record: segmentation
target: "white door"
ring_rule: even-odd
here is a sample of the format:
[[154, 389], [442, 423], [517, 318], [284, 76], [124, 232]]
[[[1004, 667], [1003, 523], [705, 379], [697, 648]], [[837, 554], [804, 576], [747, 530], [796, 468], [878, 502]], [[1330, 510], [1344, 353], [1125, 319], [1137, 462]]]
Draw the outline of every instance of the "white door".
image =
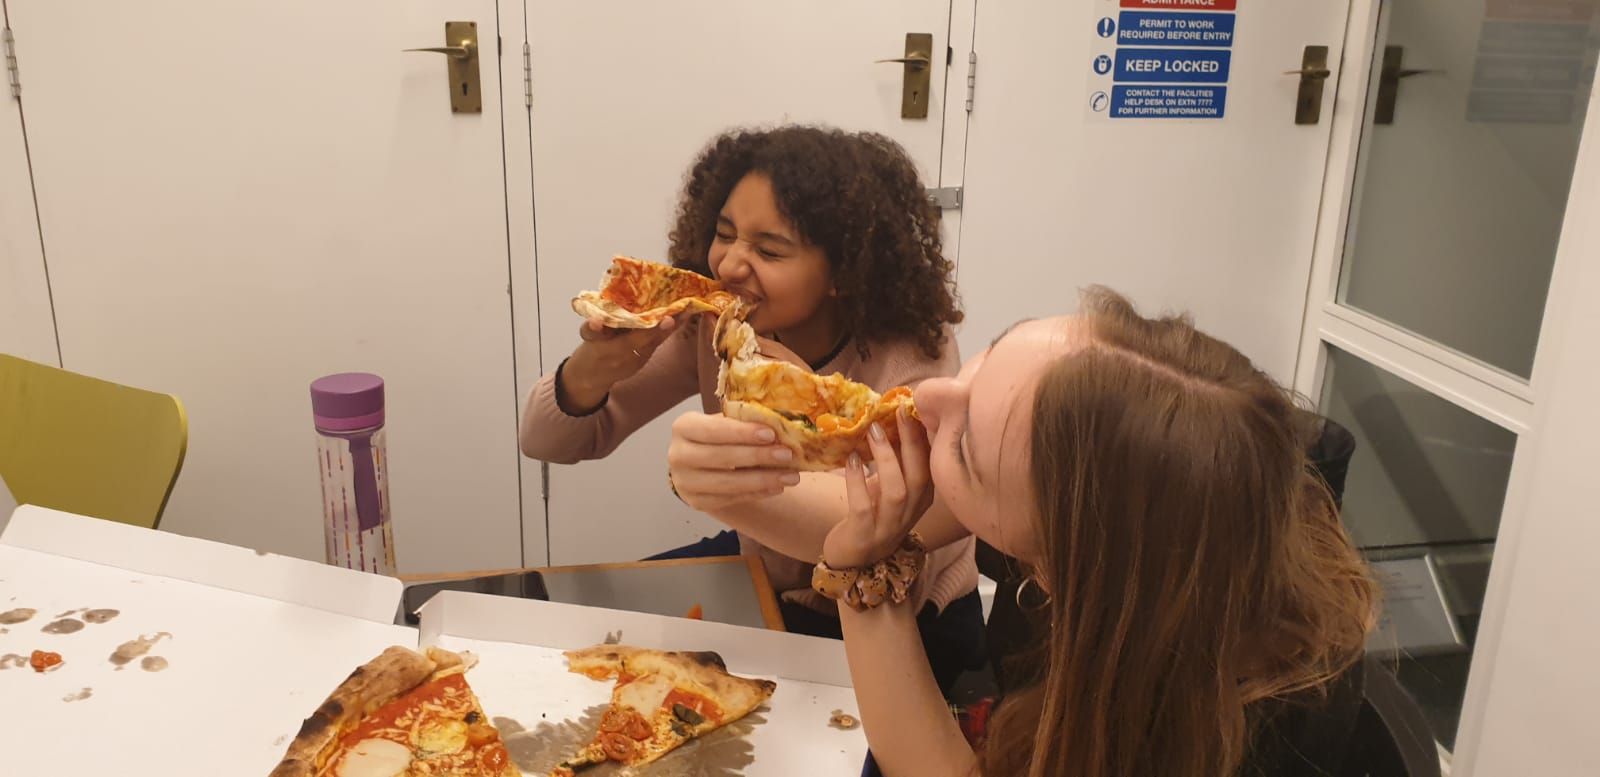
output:
[[[519, 393], [526, 394], [542, 370], [551, 371], [576, 347], [579, 319], [570, 310], [569, 299], [580, 290], [593, 288], [615, 252], [663, 260], [676, 195], [693, 156], [716, 134], [735, 125], [812, 122], [886, 133], [907, 147], [930, 187], [938, 183], [945, 112], [946, 55], [952, 9], [950, 0], [899, 0], [892, 2], [741, 3], [732, 1], [525, 3], [532, 78], [532, 162], [537, 230], [537, 324], [520, 305], [534, 291], [533, 266], [517, 267], [518, 340], [532, 342], [535, 331], [542, 354], [520, 357]], [[718, 524], [678, 503], [666, 486], [664, 460], [670, 420], [683, 409], [698, 408], [697, 398], [640, 430], [607, 460], [549, 467], [549, 550], [553, 563], [578, 563], [643, 557], [718, 531]], [[873, 61], [903, 56], [906, 33], [931, 33], [935, 64], [929, 119], [901, 119], [902, 67]]]
[[[1541, 397], [1550, 395], [1546, 340], [1593, 339], [1593, 332], [1551, 331], [1550, 323], [1579, 319], [1570, 306], [1594, 304], [1551, 287], [1552, 277], [1580, 277], [1567, 226], [1591, 223], [1593, 200], [1567, 202], [1593, 84], [1600, 0], [1494, 0], [1482, 4], [1441, 0], [1362, 0], [1350, 26], [1346, 74], [1352, 105], [1336, 120], [1296, 389], [1320, 402], [1322, 412], [1352, 430], [1357, 444], [1346, 487], [1344, 518], [1355, 539], [1382, 569], [1429, 569], [1434, 579], [1391, 601], [1393, 632], [1383, 635], [1375, 647], [1405, 650], [1394, 666], [1445, 747], [1462, 753], [1467, 774], [1486, 710], [1488, 678], [1476, 668], [1494, 663], [1509, 595], [1518, 534], [1528, 520], [1515, 497], [1535, 476], [1525, 443], [1540, 433]], [[1429, 616], [1448, 629], [1429, 628]]]
[[[0, 79], [0, 121], [0, 352], [59, 367], [47, 277], [37, 224], [23, 128], [22, 102]], [[0, 61], [4, 56], [4, 43], [0, 41]]]
[[[374, 371], [387, 379], [391, 490], [399, 561], [403, 571], [517, 566], [522, 561], [504, 174], [496, 49], [496, 4], [487, 0], [360, 2], [159, 0], [126, 4], [7, 0], [25, 75], [23, 102], [64, 365], [68, 369], [179, 395], [189, 410], [188, 459], [168, 507], [162, 528], [310, 558], [324, 555], [307, 384], [324, 373]], [[482, 47], [483, 113], [451, 114], [444, 56], [401, 49], [443, 45], [445, 21], [476, 21]]]
[[[1329, 139], [1330, 116], [1347, 105], [1337, 75], [1349, 5], [1347, 0], [1216, 0], [1198, 3], [1163, 0], [1096, 0], [1070, 3], [1029, 0], [979, 5], [975, 27], [976, 87], [968, 128], [959, 282], [968, 315], [960, 343], [972, 353], [1018, 317], [1047, 315], [1072, 310], [1079, 287], [1101, 283], [1128, 295], [1149, 312], [1167, 308], [1192, 311], [1201, 327], [1234, 344], [1283, 382], [1292, 378]], [[1149, 81], [1159, 90], [1216, 86], [1184, 79], [1185, 62], [1201, 69], [1226, 54], [1225, 97], [1221, 118], [1114, 118], [1124, 86]], [[1295, 124], [1298, 77], [1284, 72], [1300, 69], [1306, 46], [1327, 46], [1334, 75], [1326, 80], [1317, 124]], [[1161, 40], [1159, 34], [1177, 29], [1166, 18], [1181, 20], [1198, 37]]]

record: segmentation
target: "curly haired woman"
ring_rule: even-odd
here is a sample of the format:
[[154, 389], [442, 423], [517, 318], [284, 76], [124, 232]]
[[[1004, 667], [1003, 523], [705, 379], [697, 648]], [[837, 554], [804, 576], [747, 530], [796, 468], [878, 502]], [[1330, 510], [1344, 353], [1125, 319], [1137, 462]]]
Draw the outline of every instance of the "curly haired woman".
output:
[[[757, 306], [749, 322], [763, 339], [762, 350], [825, 374], [837, 372], [880, 391], [955, 374], [960, 361], [951, 327], [962, 319], [952, 282], [953, 265], [942, 255], [936, 210], [926, 202], [914, 163], [896, 143], [881, 135], [788, 125], [767, 131], [739, 130], [717, 137], [705, 148], [687, 175], [668, 252], [674, 265], [712, 277]], [[709, 344], [709, 320], [668, 320], [657, 330], [620, 331], [587, 321], [580, 330], [583, 342], [564, 363], [535, 387], [523, 415], [519, 437], [525, 455], [558, 464], [606, 457], [634, 431], [698, 391], [707, 414], [721, 411], [715, 391], [718, 362]], [[722, 479], [726, 472], [693, 467], [694, 447], [674, 445], [673, 485], [682, 500], [735, 529], [660, 557], [760, 553], [779, 592], [785, 621], [790, 631], [839, 638], [838, 608], [809, 589], [811, 569], [846, 500], [844, 478], [836, 473], [791, 473], [786, 448], [760, 449], [760, 464], [779, 470], [769, 488], [755, 493]], [[941, 687], [980, 662], [982, 619], [970, 539], [942, 548], [932, 556], [917, 620]]]

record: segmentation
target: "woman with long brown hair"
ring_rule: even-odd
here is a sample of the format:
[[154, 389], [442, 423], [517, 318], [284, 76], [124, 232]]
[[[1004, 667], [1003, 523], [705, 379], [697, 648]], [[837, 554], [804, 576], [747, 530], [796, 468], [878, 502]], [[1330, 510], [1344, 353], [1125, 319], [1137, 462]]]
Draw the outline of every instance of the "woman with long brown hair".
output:
[[[827, 536], [814, 581], [819, 592], [839, 598], [846, 648], [866, 733], [878, 766], [888, 775], [1103, 776], [1272, 774], [1275, 747], [1262, 736], [1284, 717], [1327, 704], [1327, 691], [1359, 657], [1376, 608], [1374, 583], [1338, 521], [1328, 493], [1305, 459], [1295, 408], [1287, 394], [1237, 350], [1196, 330], [1186, 317], [1144, 318], [1118, 295], [1096, 288], [1075, 316], [1021, 322], [963, 367], [958, 377], [923, 381], [914, 394], [922, 423], [900, 418], [901, 450], [874, 436], [875, 473], [853, 460], [847, 474], [848, 512]], [[1025, 564], [1043, 599], [1035, 684], [1003, 701], [976, 746], [951, 715], [929, 673], [912, 612], [875, 592], [908, 584], [924, 542], [908, 532], [914, 524], [924, 536], [945, 532], [940, 514]]]

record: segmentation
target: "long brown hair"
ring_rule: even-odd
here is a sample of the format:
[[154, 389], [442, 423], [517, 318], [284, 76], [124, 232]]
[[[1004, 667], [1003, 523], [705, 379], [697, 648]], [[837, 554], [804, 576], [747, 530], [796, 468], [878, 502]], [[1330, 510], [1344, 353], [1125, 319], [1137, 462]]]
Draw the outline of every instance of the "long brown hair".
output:
[[1040, 550], [1036, 579], [1050, 595], [1041, 682], [1001, 705], [983, 759], [986, 777], [1181, 775], [1234, 775], [1243, 762], [1262, 701], [1312, 698], [1358, 658], [1375, 617], [1376, 588], [1339, 521], [1326, 488], [1307, 464], [1296, 410], [1288, 394], [1235, 349], [1198, 331], [1187, 317], [1144, 318], [1121, 296], [1096, 287], [1083, 296], [1084, 346], [1046, 369], [1033, 404], [1031, 466]]

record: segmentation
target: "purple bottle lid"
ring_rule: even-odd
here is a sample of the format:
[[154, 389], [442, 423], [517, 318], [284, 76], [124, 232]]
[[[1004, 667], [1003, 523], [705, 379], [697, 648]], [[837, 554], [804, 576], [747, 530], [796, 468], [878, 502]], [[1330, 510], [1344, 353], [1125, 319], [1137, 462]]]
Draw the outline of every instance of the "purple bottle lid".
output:
[[342, 373], [322, 377], [312, 382], [310, 388], [314, 423], [318, 429], [335, 432], [345, 432], [381, 426], [384, 422], [384, 382], [379, 376], [367, 373]]

